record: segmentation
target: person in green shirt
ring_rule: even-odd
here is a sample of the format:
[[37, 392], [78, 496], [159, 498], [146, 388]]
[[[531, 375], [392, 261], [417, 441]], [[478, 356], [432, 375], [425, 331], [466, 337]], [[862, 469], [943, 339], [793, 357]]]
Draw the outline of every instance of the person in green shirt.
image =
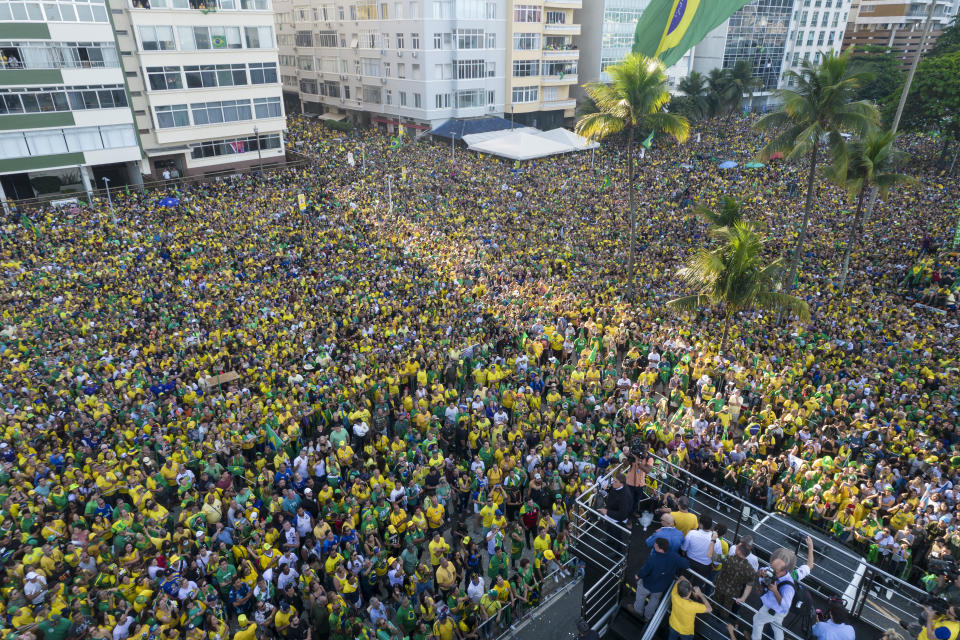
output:
[[509, 562], [509, 558], [504, 555], [502, 548], [498, 547], [495, 554], [490, 557], [488, 563], [488, 578], [494, 580], [497, 575], [502, 575], [505, 579], [507, 576], [507, 569]]
[[221, 592], [225, 594], [230, 588], [237, 573], [236, 568], [225, 559], [221, 560], [219, 568], [215, 573], [215, 578], [217, 583], [220, 587]]
[[397, 626], [406, 634], [412, 634], [417, 627], [419, 622], [414, 608], [410, 604], [408, 597], [403, 596], [397, 609], [395, 619]]
[[72, 627], [72, 623], [70, 619], [59, 614], [51, 614], [49, 618], [38, 623], [37, 627], [43, 634], [44, 640], [66, 640]]

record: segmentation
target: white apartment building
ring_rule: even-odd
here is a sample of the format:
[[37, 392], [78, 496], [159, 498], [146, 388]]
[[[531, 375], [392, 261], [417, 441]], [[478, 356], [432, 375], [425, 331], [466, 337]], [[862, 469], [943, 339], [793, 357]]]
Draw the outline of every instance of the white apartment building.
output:
[[921, 45], [926, 22], [932, 3], [931, 28], [923, 45], [923, 55], [931, 49], [939, 36], [955, 17], [960, 7], [960, 0], [853, 0], [844, 37], [844, 47], [862, 47], [867, 44], [890, 48], [901, 57], [905, 69], [909, 67]]
[[283, 138], [285, 123], [271, 0], [111, 0], [119, 5], [112, 8], [117, 37], [145, 157], [142, 170], [157, 179], [167, 170], [173, 175], [201, 175], [235, 167], [268, 164], [284, 157]]
[[427, 130], [453, 118], [470, 118], [504, 114], [506, 0], [420, 0], [384, 1], [274, 0], [280, 51], [280, 71], [284, 91], [300, 103], [304, 112], [321, 113], [332, 119], [348, 118], [357, 124], [373, 124], [392, 132], [401, 123], [407, 130]]
[[138, 180], [140, 151], [124, 84], [124, 75], [116, 48], [107, 5], [101, 0], [54, 0], [41, 3], [33, 1], [0, 2], [0, 200], [6, 208], [8, 199], [22, 199], [64, 193], [86, 198], [93, 188], [104, 186], [103, 177], [118, 185]]
[[[841, 51], [852, 0], [804, 0], [795, 4], [790, 24], [783, 70], [800, 71], [801, 61], [806, 60], [817, 63], [828, 53], [835, 53]], [[792, 78], [790, 81], [782, 80], [780, 86], [794, 87]]]

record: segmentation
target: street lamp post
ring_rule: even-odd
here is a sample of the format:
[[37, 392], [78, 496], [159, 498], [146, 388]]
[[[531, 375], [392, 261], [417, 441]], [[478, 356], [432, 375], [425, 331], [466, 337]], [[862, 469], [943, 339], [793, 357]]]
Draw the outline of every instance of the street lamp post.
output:
[[388, 212], [391, 219], [392, 219], [393, 213], [392, 184], [393, 180], [392, 173], [391, 172], [388, 176], [388, 195], [389, 207]]
[[114, 225], [116, 225], [116, 218], [114, 209], [112, 203], [112, 199], [109, 185], [110, 181], [109, 177], [104, 176], [102, 179], [104, 181], [108, 202], [109, 207]]
[[259, 136], [259, 130], [256, 125], [253, 129], [256, 141], [258, 154], [258, 172], [262, 174], [262, 161], [261, 142]]

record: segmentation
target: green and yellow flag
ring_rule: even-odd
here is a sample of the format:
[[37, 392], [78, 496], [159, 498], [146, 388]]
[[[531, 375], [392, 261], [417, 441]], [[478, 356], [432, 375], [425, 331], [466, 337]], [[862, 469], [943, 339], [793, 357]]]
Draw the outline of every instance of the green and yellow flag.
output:
[[749, 2], [749, 0], [652, 0], [648, 7], [641, 16], [637, 24], [633, 52], [660, 58], [666, 67], [672, 66], [691, 48], [701, 41], [707, 34], [722, 23], [734, 13]]

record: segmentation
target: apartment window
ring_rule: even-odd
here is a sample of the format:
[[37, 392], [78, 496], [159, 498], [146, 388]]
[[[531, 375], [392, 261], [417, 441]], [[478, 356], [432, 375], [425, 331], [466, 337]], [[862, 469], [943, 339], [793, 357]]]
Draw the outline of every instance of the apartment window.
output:
[[541, 7], [536, 5], [515, 5], [514, 10], [514, 22], [527, 23], [537, 23], [541, 22]]
[[296, 87], [298, 82], [296, 76], [281, 75], [281, 83], [285, 86]]
[[388, 105], [392, 105], [393, 104], [392, 99], [392, 92], [389, 88], [384, 91], [384, 104]]
[[420, 50], [420, 38], [419, 33], [411, 33], [411, 41], [412, 49], [416, 50]]
[[362, 101], [371, 104], [382, 104], [382, 92], [380, 87], [362, 86]]
[[801, 14], [800, 22], [800, 26], [803, 27], [807, 26], [808, 12], [804, 10]]
[[442, 49], [442, 33], [434, 33], [433, 38], [433, 49]]
[[191, 158], [196, 159], [253, 152], [260, 150], [281, 149], [282, 145], [281, 135], [277, 133], [264, 135], [203, 142], [191, 147]]
[[433, 0], [432, 5], [432, 17], [435, 19], [449, 19], [452, 14], [452, 2], [449, 0]]
[[244, 27], [246, 42], [246, 47], [252, 49], [268, 49], [273, 48], [273, 32], [271, 26], [252, 27]]
[[792, 66], [799, 66], [800, 54], [797, 50], [797, 52], [794, 52], [792, 64]]
[[539, 86], [522, 86], [520, 87], [514, 87], [512, 93], [512, 101], [515, 103], [521, 103], [536, 102], [538, 99], [538, 94]]
[[825, 39], [825, 35], [826, 35], [824, 31], [820, 31], [818, 36], [817, 43], [818, 46], [822, 46], [824, 43]]
[[182, 89], [183, 83], [180, 66], [167, 66], [165, 67], [147, 67], [146, 69], [148, 82], [150, 89], [156, 91]]
[[806, 44], [808, 46], [812, 46], [814, 41], [816, 31], [809, 31], [808, 36]]
[[836, 12], [833, 16], [832, 27], [836, 28], [838, 25], [840, 17], [840, 13]]
[[[178, 27], [178, 34], [180, 42], [180, 49], [184, 51], [216, 49], [239, 49], [243, 47], [239, 27], [230, 26], [226, 27]], [[247, 27], [248, 33], [251, 29], [256, 32], [256, 27]], [[271, 27], [265, 27], [268, 31]], [[248, 47], [250, 41], [248, 37]]]
[[550, 61], [544, 60], [542, 67], [542, 75], [547, 76], [558, 76], [562, 78], [567, 75], [575, 75], [577, 72], [577, 61]]
[[82, 4], [77, 2], [62, 2], [58, 4], [53, 2], [46, 2], [42, 5], [38, 2], [6, 1], [0, 4], [0, 21], [27, 22], [101, 22], [106, 23], [108, 20], [103, 0], [93, 0], [89, 2], [81, 0]]
[[65, 42], [31, 41], [29, 42], [0, 42], [0, 49], [8, 59], [17, 58], [21, 69], [89, 68], [114, 68], [120, 65], [113, 43], [75, 43]]
[[172, 26], [141, 26], [139, 29], [141, 44], [141, 49], [145, 51], [168, 50], [174, 50], [176, 47], [174, 39], [173, 30]]
[[404, 49], [404, 34], [400, 33], [397, 33], [396, 36], [397, 49], [400, 50]]
[[91, 85], [89, 86], [72, 86], [59, 89], [47, 88], [23, 88], [5, 89], [0, 92], [0, 115], [27, 113], [38, 113], [103, 109], [124, 107], [128, 106], [126, 95], [122, 85]]
[[601, 57], [601, 72], [604, 72], [608, 67], [618, 63], [622, 59], [614, 57]]
[[491, 90], [489, 91], [488, 92], [488, 96], [487, 100], [488, 104], [493, 105], [496, 103], [496, 92], [492, 90]]
[[613, 8], [604, 10], [603, 21], [605, 22], [625, 24], [636, 24], [643, 10], [634, 8]]
[[357, 7], [357, 16], [359, 20], [377, 20], [377, 5], [375, 0], [359, 0]]
[[402, 106], [407, 106], [407, 95], [405, 91], [400, 91], [399, 94], [399, 105]]
[[317, 88], [317, 84], [315, 80], [301, 79], [299, 82], [300, 92], [314, 95], [318, 93]]
[[456, 109], [478, 107], [485, 105], [486, 91], [483, 89], [469, 89], [467, 90], [460, 90], [454, 93]]
[[536, 60], [513, 61], [513, 77], [528, 77], [539, 76], [539, 66], [540, 62]]
[[298, 56], [298, 63], [297, 65], [300, 70], [307, 71], [313, 71], [313, 56]]
[[299, 17], [299, 21], [303, 22], [307, 20], [307, 13], [306, 9], [299, 9], [298, 13]]
[[0, 159], [11, 159], [24, 157], [125, 147], [133, 147], [137, 145], [134, 129], [130, 124], [124, 125], [80, 127], [67, 129], [18, 131], [0, 134]]
[[[602, 47], [607, 48], [628, 48], [632, 46], [634, 38], [634, 33], [613, 33], [605, 32], [602, 36]], [[560, 46], [555, 48], [565, 49], [563, 37], [553, 37], [553, 39], [548, 38], [548, 42], [555, 41], [560, 43]]]
[[328, 30], [326, 31], [319, 31], [317, 34], [317, 47], [324, 47], [337, 48], [337, 31]]
[[223, 64], [221, 65], [192, 65], [184, 66], [187, 88], [208, 88], [222, 86], [242, 86], [247, 84], [245, 64]]
[[255, 115], [256, 119], [273, 118], [283, 117], [281, 101], [281, 97], [268, 97], [264, 98], [254, 98], [253, 102]]
[[795, 41], [797, 45], [802, 45], [804, 32], [802, 31], [798, 31], [796, 36], [796, 40]]
[[403, 19], [403, 4], [397, 1], [394, 5], [394, 19]]
[[835, 39], [835, 32], [831, 31], [829, 33], [827, 45], [830, 46], [834, 45]]
[[546, 23], [549, 24], [561, 25], [566, 24], [566, 13], [562, 11], [546, 11]]
[[421, 69], [421, 64], [413, 64], [411, 71], [411, 78], [416, 79], [420, 79], [421, 75], [420, 73]]
[[457, 79], [474, 79], [486, 77], [486, 62], [481, 59], [479, 60], [460, 60], [456, 62], [456, 75]]
[[397, 77], [402, 79], [406, 78], [406, 63], [397, 63]]
[[344, 19], [344, 7], [342, 6], [338, 6], [337, 8], [337, 12], [338, 20], [343, 21]]
[[456, 32], [456, 37], [457, 49], [478, 49], [482, 48], [484, 39], [484, 33], [482, 29], [458, 29]]
[[436, 94], [435, 99], [435, 107], [438, 109], [442, 109], [449, 108], [450, 104], [450, 93], [443, 93], [441, 94]]
[[817, 26], [819, 18], [819, 11], [814, 11], [811, 18], [810, 26], [815, 27]]
[[496, 33], [492, 32], [485, 33], [486, 43], [486, 48], [491, 49], [496, 48]]
[[380, 58], [361, 58], [362, 72], [363, 76], [380, 77]]
[[387, 78], [391, 77], [391, 63], [389, 62], [384, 62], [383, 65], [383, 77], [387, 77]]
[[291, 67], [296, 66], [296, 60], [295, 56], [279, 55], [279, 64], [282, 66]]
[[453, 67], [451, 63], [447, 63], [443, 64], [435, 64], [435, 70], [434, 79], [440, 79], [445, 80], [452, 79], [453, 75]]
[[829, 13], [828, 12], [824, 12], [821, 23], [820, 27], [826, 27], [828, 24], [829, 17]]
[[497, 3], [488, 1], [485, 8], [485, 19], [492, 20], [497, 19]]
[[190, 105], [194, 123], [196, 125], [216, 124], [248, 120], [252, 119], [250, 103], [249, 99], [243, 99], [198, 103], [194, 103]]
[[276, 63], [268, 62], [262, 63], [249, 63], [250, 84], [273, 84], [277, 82], [277, 70]]
[[168, 105], [155, 107], [155, 111], [158, 127], [162, 129], [188, 126], [190, 125], [188, 109], [186, 104]]
[[357, 8], [354, 4], [349, 7], [349, 12], [350, 18], [348, 18], [352, 21], [356, 21], [358, 19], [357, 16]]
[[340, 87], [339, 83], [330, 81], [326, 81], [319, 86], [320, 94], [329, 97], [340, 98]]
[[296, 32], [295, 36], [295, 40], [296, 46], [301, 47], [313, 47], [313, 33], [308, 30], [301, 30]]
[[414, 98], [414, 108], [421, 109], [422, 107], [422, 98], [420, 93], [415, 93], [413, 94]]
[[[268, 0], [240, 0], [240, 8], [243, 10], [252, 10], [265, 11], [271, 9]], [[233, 0], [227, 0], [230, 9], [233, 9]], [[224, 0], [220, 0], [221, 9], [228, 8], [224, 4]]]
[[[537, 33], [515, 33], [513, 37], [514, 39], [514, 50], [536, 50], [540, 49], [540, 35]], [[633, 37], [631, 33], [629, 37], [631, 41]]]

